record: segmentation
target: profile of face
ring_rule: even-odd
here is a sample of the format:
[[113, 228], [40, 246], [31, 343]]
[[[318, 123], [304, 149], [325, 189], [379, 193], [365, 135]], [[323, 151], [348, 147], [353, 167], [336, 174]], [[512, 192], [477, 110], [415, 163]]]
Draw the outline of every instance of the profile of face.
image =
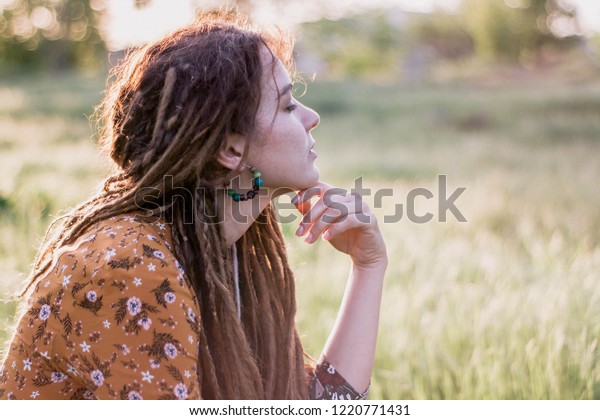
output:
[[315, 164], [316, 154], [312, 149], [316, 145], [311, 132], [319, 123], [320, 119], [318, 114], [293, 97], [291, 78], [280, 60], [265, 49], [262, 55], [263, 68], [262, 95], [256, 119], [257, 134], [249, 146], [247, 161], [261, 171], [265, 187], [281, 193], [288, 191], [309, 188], [318, 182], [320, 174]]

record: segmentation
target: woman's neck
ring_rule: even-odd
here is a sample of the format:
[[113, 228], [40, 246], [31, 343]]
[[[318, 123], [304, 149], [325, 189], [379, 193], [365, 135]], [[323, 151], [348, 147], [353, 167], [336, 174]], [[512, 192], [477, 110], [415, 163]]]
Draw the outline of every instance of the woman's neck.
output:
[[223, 230], [227, 245], [231, 246], [244, 234], [257, 219], [262, 212], [272, 200], [270, 193], [260, 194], [251, 200], [236, 202], [226, 195], [218, 196], [217, 203], [217, 209], [223, 216]]

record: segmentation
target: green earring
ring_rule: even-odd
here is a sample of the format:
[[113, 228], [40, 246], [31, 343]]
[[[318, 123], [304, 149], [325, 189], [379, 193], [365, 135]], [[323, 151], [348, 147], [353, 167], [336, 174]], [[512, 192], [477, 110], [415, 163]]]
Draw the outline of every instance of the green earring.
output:
[[[235, 202], [244, 201], [254, 198], [258, 193], [260, 188], [263, 184], [263, 180], [260, 178], [262, 174], [254, 167], [249, 167], [249, 169], [252, 174], [252, 190], [247, 191], [245, 194], [239, 193], [233, 189], [227, 189], [227, 195], [231, 197]], [[229, 186], [229, 183], [225, 184]]]

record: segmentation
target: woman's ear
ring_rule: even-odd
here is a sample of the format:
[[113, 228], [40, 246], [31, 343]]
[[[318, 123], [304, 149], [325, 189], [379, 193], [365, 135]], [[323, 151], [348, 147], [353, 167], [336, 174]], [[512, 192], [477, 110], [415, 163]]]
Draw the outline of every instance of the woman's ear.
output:
[[240, 166], [246, 143], [246, 139], [242, 136], [237, 134], [232, 134], [227, 136], [216, 157], [217, 162], [229, 170], [234, 170]]

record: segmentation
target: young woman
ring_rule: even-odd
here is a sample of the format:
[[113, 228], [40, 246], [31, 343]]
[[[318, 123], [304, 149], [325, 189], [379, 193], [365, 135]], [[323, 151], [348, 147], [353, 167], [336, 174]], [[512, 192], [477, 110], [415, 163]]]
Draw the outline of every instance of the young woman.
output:
[[[366, 397], [372, 371], [383, 279], [387, 264], [386, 248], [376, 221], [368, 207], [353, 195], [342, 193], [319, 181], [311, 132], [319, 123], [319, 116], [292, 96], [292, 81], [284, 64], [290, 64], [291, 46], [283, 37], [255, 31], [239, 17], [229, 14], [206, 14], [192, 24], [137, 52], [125, 62], [104, 103], [105, 129], [103, 139], [116, 165], [115, 174], [107, 179], [101, 192], [54, 222], [35, 261], [26, 305], [0, 371], [0, 398], [87, 398], [159, 399], [163, 398], [250, 399], [356, 399]], [[320, 236], [352, 259], [351, 274], [335, 326], [315, 367], [306, 359], [295, 325], [296, 304], [294, 282], [272, 202], [276, 196], [292, 191], [298, 192], [293, 201], [303, 216], [296, 234], [313, 244]]]

